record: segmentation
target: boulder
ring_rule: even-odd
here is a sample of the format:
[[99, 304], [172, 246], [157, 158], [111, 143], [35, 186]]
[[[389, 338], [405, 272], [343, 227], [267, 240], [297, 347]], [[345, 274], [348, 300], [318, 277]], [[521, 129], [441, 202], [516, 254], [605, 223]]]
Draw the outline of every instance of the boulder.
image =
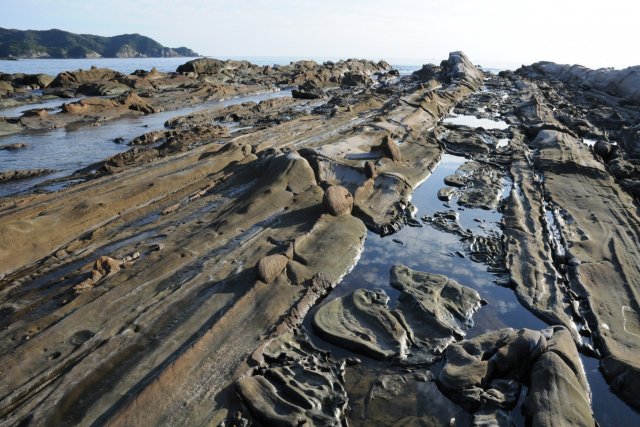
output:
[[347, 189], [341, 186], [329, 186], [325, 192], [323, 198], [323, 205], [325, 210], [333, 216], [339, 216], [345, 214], [350, 214], [353, 208], [353, 197]]
[[279, 274], [285, 269], [289, 260], [285, 255], [277, 254], [266, 256], [259, 260], [256, 266], [256, 269], [259, 279], [268, 284], [274, 281]]

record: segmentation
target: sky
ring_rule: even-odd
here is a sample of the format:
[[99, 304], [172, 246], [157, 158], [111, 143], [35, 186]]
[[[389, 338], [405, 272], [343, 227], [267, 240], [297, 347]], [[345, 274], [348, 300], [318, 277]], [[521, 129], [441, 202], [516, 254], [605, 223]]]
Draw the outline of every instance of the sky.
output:
[[640, 64], [639, 31], [640, 1], [635, 0], [387, 0], [112, 0], [3, 0], [0, 27], [39, 30], [56, 28], [72, 32], [108, 36], [129, 33], [143, 34], [168, 47], [186, 46], [203, 55], [225, 58], [231, 57], [280, 56], [303, 58], [327, 58], [408, 59], [417, 63], [438, 62], [452, 51], [463, 50], [474, 63], [486, 66], [493, 64], [528, 64], [541, 60], [598, 67], [610, 66], [618, 68]]

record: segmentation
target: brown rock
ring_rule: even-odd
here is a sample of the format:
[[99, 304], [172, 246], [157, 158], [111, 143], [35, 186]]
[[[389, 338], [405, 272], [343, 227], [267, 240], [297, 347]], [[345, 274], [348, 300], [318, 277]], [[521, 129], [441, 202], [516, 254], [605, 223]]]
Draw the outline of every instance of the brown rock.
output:
[[323, 198], [323, 205], [326, 211], [332, 215], [337, 216], [351, 213], [353, 206], [353, 197], [347, 189], [341, 186], [330, 186], [325, 192]]
[[10, 144], [0, 145], [0, 150], [14, 151], [17, 150], [28, 147], [26, 146], [28, 145], [21, 143], [13, 143], [15, 144]]
[[120, 261], [110, 257], [106, 256], [100, 256], [96, 261], [93, 268], [92, 273], [92, 277], [94, 282], [96, 282], [102, 278], [109, 275], [114, 274], [120, 270]]
[[258, 276], [262, 281], [266, 283], [270, 283], [274, 281], [279, 274], [285, 269], [288, 262], [288, 258], [285, 255], [277, 254], [266, 256], [259, 260], [256, 266]]
[[34, 117], [47, 118], [49, 115], [47, 110], [45, 109], [32, 109], [24, 112], [23, 115], [25, 117]]
[[73, 287], [74, 291], [79, 294], [91, 289], [95, 286], [95, 284], [92, 278], [87, 278], [87, 279]]

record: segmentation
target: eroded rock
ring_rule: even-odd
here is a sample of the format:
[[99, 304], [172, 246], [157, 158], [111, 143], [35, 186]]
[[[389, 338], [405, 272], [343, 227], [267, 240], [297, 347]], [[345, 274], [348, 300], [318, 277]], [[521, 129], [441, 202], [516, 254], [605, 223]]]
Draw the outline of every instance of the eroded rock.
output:
[[409, 342], [407, 331], [396, 317], [391, 312], [388, 305], [389, 297], [382, 291], [375, 292], [364, 289], [359, 289], [344, 297], [335, 299], [321, 307], [313, 317], [313, 324], [318, 334], [327, 340], [350, 350], [366, 355], [375, 359], [405, 359]]
[[[446, 351], [446, 363], [438, 377], [438, 385], [447, 396], [473, 413], [480, 413], [483, 418], [497, 410], [509, 410], [516, 406], [523, 384], [531, 384], [527, 397], [526, 412], [529, 422], [536, 426], [569, 425], [594, 425], [590, 402], [590, 392], [581, 363], [570, 333], [564, 327], [558, 326], [541, 331], [505, 329], [487, 333], [471, 339], [452, 344]], [[570, 399], [561, 399], [562, 394], [566, 392]]]
[[353, 197], [347, 189], [341, 186], [334, 185], [329, 187], [325, 192], [323, 198], [323, 205], [326, 211], [332, 215], [337, 216], [351, 213], [353, 206]]
[[255, 416], [266, 425], [288, 426], [311, 425], [340, 426], [348, 402], [343, 383], [342, 365], [331, 361], [327, 354], [315, 348], [301, 332], [288, 332], [269, 340], [262, 349], [263, 366], [258, 368], [254, 373], [238, 380], [236, 386], [240, 395]]
[[277, 254], [262, 257], [256, 266], [256, 269], [259, 279], [268, 284], [272, 282], [286, 267], [289, 259], [285, 255]]
[[364, 289], [359, 289], [344, 297], [338, 298], [321, 307], [314, 317], [313, 324], [319, 334], [329, 341], [346, 348], [377, 359], [395, 359], [410, 364], [431, 363], [452, 342], [463, 337], [466, 329], [472, 325], [471, 316], [480, 306], [480, 297], [476, 292], [440, 275], [418, 272], [401, 265], [393, 267], [391, 273], [391, 286], [401, 291], [396, 307], [392, 310], [388, 305], [389, 297], [382, 291], [371, 291]]

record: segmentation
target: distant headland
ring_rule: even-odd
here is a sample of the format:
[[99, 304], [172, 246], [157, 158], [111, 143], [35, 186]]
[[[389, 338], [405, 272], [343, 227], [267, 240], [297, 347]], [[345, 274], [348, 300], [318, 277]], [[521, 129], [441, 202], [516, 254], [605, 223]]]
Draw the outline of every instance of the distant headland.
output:
[[21, 30], [0, 28], [0, 58], [101, 58], [170, 57], [190, 57], [199, 56], [195, 51], [185, 47], [171, 48], [163, 46], [151, 38], [138, 34], [126, 34], [108, 37], [86, 34], [76, 34], [56, 29], [40, 31], [30, 30]]

